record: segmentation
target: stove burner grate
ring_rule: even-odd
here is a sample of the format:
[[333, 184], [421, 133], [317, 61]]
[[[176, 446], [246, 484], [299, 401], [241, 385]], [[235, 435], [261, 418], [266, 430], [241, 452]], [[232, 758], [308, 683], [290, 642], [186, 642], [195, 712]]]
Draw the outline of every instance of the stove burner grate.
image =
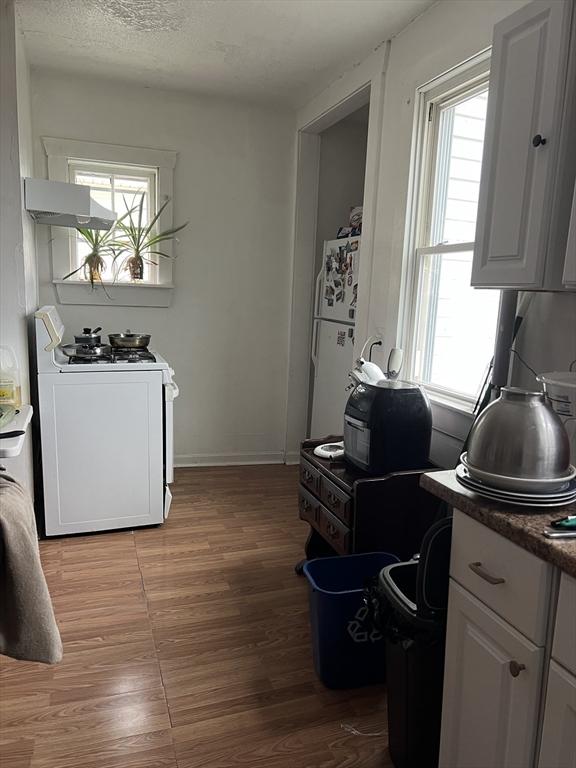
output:
[[126, 363], [155, 362], [157, 358], [147, 349], [119, 349], [114, 349], [108, 354], [95, 355], [83, 354], [75, 354], [69, 358], [69, 364], [91, 364], [96, 365], [103, 364]]

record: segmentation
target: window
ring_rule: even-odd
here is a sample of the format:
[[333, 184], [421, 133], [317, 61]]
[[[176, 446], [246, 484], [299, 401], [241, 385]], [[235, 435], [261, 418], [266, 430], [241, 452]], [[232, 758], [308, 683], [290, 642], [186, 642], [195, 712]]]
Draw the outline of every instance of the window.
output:
[[426, 386], [430, 393], [470, 403], [477, 398], [493, 352], [500, 291], [474, 289], [470, 285], [488, 92], [488, 75], [484, 64], [484, 72], [464, 81], [462, 76], [421, 93], [421, 123], [418, 130], [416, 151], [419, 161], [416, 176], [411, 252], [409, 258], [406, 304], [408, 335], [408, 356], [411, 376]]
[[[48, 178], [57, 181], [85, 184], [91, 188], [91, 194], [97, 201], [121, 215], [125, 212], [124, 196], [129, 206], [144, 197], [146, 215], [148, 222], [152, 211], [157, 211], [165, 200], [173, 198], [174, 175], [177, 153], [172, 150], [127, 146], [49, 137], [41, 137], [47, 158]], [[82, 263], [82, 256], [86, 254], [84, 243], [76, 238], [76, 233], [65, 227], [51, 227], [50, 242], [52, 262], [52, 279], [60, 303], [129, 306], [167, 307], [171, 304], [173, 293], [173, 260], [169, 258], [154, 259], [158, 265], [148, 265], [142, 281], [130, 281], [126, 273], [119, 271], [115, 282], [109, 263], [103, 277], [105, 289], [92, 287], [80, 271], [70, 279], [63, 279]], [[163, 210], [157, 223], [159, 230], [170, 230], [173, 225], [173, 205], [168, 205]], [[168, 255], [173, 253], [172, 242], [165, 242], [163, 249]]]
[[[69, 177], [71, 182], [90, 187], [91, 195], [95, 201], [112, 210], [120, 217], [129, 210], [139, 205], [142, 197], [144, 198], [143, 211], [143, 225], [147, 224], [156, 211], [156, 168], [140, 168], [136, 166], [121, 166], [109, 163], [97, 163], [89, 161], [69, 159]], [[89, 246], [79, 233], [70, 230], [70, 246], [71, 268], [75, 269], [81, 265], [90, 251]], [[130, 276], [123, 267], [121, 256], [114, 263], [111, 256], [105, 257], [106, 267], [103, 274], [103, 280], [130, 281]], [[157, 282], [157, 264], [145, 261], [143, 280], [150, 282]], [[78, 279], [86, 279], [81, 271], [77, 273]]]

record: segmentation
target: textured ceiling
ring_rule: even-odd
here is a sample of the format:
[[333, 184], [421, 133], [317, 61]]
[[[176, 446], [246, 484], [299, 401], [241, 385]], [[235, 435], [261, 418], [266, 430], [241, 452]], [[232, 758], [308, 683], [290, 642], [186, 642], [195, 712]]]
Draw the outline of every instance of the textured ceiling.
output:
[[16, 5], [31, 65], [136, 82], [145, 85], [259, 101], [301, 105], [348, 69], [364, 58], [383, 41], [394, 36], [434, 0], [17, 0]]

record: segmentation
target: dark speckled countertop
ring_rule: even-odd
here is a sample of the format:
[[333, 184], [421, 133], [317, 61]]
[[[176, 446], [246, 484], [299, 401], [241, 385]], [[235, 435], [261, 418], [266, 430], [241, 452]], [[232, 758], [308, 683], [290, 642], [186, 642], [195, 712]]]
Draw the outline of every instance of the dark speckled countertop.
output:
[[576, 539], [548, 539], [543, 534], [544, 528], [548, 526], [552, 520], [576, 513], [576, 502], [562, 507], [549, 508], [541, 512], [534, 509], [495, 502], [484, 498], [461, 486], [455, 476], [454, 469], [423, 474], [420, 483], [426, 490], [442, 499], [454, 507], [507, 538], [542, 559], [551, 563], [570, 575], [576, 578]]

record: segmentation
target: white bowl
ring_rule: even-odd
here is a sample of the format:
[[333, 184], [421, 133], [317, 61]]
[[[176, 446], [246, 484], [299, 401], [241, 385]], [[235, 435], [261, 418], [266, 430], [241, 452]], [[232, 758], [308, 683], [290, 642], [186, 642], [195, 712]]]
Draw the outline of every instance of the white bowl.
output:
[[460, 458], [461, 462], [468, 470], [472, 478], [479, 480], [484, 483], [495, 488], [514, 491], [526, 491], [530, 493], [557, 491], [562, 490], [570, 481], [576, 477], [576, 467], [571, 465], [567, 473], [561, 477], [551, 479], [535, 478], [524, 478], [501, 475], [488, 472], [479, 469], [470, 464], [467, 459], [467, 453], [463, 453]]

